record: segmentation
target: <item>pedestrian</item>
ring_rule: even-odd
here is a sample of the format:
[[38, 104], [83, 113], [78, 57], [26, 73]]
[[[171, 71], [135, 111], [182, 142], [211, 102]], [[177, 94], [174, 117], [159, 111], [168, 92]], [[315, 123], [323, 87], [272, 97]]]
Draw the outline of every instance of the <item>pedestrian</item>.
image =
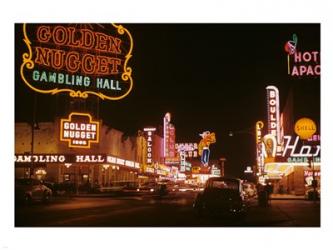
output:
[[265, 190], [267, 198], [266, 197], [267, 201], [267, 205], [269, 204], [270, 206], [270, 196], [273, 192], [273, 186], [270, 182], [265, 186]]

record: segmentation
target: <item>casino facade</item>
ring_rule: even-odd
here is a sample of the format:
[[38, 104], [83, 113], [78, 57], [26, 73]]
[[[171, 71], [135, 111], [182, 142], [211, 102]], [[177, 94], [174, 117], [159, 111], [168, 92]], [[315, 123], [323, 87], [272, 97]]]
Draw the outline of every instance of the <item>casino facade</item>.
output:
[[290, 91], [280, 113], [280, 102], [279, 91], [277, 87], [271, 85], [266, 87], [267, 95], [267, 121], [262, 123], [262, 126], [257, 127], [257, 161], [259, 182], [272, 184], [274, 188], [274, 193], [301, 195], [305, 195], [312, 190], [314, 185], [317, 190], [320, 191], [320, 169], [321, 165], [320, 154], [321, 149], [320, 140], [320, 122], [311, 120], [310, 118], [302, 117], [297, 113], [295, 101], [304, 104], [295, 95], [296, 87], [294, 91]]

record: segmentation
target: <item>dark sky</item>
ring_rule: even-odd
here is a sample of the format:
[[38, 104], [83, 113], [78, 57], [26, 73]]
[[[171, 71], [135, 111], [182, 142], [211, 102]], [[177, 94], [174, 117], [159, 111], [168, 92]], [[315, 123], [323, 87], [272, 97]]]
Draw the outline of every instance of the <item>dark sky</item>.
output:
[[[105, 123], [130, 135], [146, 126], [161, 126], [164, 113], [171, 112], [172, 122], [176, 128], [176, 142], [199, 142], [200, 138], [198, 134], [206, 130], [217, 132], [217, 142], [211, 146], [211, 158], [227, 157], [226, 173], [239, 176], [246, 166], [254, 163], [254, 138], [246, 134], [237, 134], [233, 137], [228, 137], [228, 131], [237, 131], [252, 128], [257, 120], [266, 121], [266, 85], [276, 85], [280, 91], [280, 100], [282, 107], [292, 86], [301, 98], [294, 104], [297, 108], [296, 117], [307, 116], [314, 119], [319, 125], [320, 119], [320, 79], [312, 77], [292, 78], [287, 73], [287, 56], [283, 46], [296, 33], [298, 37], [298, 50], [303, 51], [320, 50], [320, 24], [123, 24], [132, 34], [134, 41], [133, 57], [128, 61], [133, 70], [134, 88], [127, 97], [119, 101], [100, 101], [99, 114]], [[37, 120], [42, 121], [51, 120], [68, 108], [68, 96], [37, 95]], [[31, 119], [34, 94], [16, 76], [15, 91], [15, 121], [25, 121]], [[21, 26], [16, 25], [16, 59], [21, 60], [19, 53], [23, 46], [19, 30]]]

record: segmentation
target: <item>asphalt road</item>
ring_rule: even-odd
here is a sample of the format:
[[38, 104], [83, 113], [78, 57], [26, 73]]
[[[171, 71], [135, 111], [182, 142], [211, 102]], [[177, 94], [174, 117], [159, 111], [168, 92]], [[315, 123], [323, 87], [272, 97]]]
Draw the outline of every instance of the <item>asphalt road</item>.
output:
[[250, 201], [250, 206], [247, 215], [244, 220], [238, 220], [222, 218], [201, 218], [197, 217], [193, 210], [192, 206], [196, 193], [190, 192], [185, 193], [174, 193], [162, 198], [152, 195], [143, 195], [124, 197], [86, 197], [64, 198], [56, 198], [49, 204], [36, 203], [28, 206], [17, 206], [15, 209], [15, 226], [18, 227], [320, 227], [320, 203], [302, 200], [272, 200], [269, 207], [258, 207], [256, 200]]

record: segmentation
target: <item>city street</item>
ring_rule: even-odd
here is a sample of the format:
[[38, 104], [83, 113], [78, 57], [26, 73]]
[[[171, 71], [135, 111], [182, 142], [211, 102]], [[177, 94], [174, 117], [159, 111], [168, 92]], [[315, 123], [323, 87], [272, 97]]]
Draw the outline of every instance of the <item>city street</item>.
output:
[[49, 204], [36, 203], [29, 206], [17, 207], [15, 213], [15, 226], [20, 227], [111, 227], [133, 227], [137, 226], [148, 227], [191, 227], [195, 226], [204, 227], [226, 227], [230, 226], [243, 227], [254, 227], [258, 226], [265, 227], [316, 227], [320, 226], [320, 203], [311, 201], [301, 200], [272, 200], [269, 207], [259, 207], [256, 200], [250, 201], [248, 214], [243, 221], [228, 220], [220, 218], [201, 218], [197, 217], [193, 210], [192, 206], [196, 193], [192, 192], [180, 192], [178, 193], [172, 193], [165, 197], [160, 197], [153, 195], [142, 195], [123, 197], [88, 197], [56, 198]]

